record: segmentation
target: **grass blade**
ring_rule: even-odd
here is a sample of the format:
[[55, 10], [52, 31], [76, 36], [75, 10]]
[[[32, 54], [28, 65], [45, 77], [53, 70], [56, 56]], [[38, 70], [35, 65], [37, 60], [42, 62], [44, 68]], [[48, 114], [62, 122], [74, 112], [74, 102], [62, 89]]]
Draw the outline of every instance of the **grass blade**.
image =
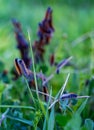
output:
[[88, 99], [87, 97], [86, 99], [78, 109], [76, 113], [82, 114], [81, 113], [85, 107]]
[[34, 110], [36, 108], [29, 106], [22, 106], [10, 105], [0, 105], [0, 108], [19, 108], [26, 109], [30, 109]]
[[20, 118], [14, 117], [7, 115], [6, 117], [12, 120], [14, 120], [24, 123], [28, 125], [33, 126], [33, 122], [25, 119], [24, 118]]
[[47, 127], [48, 117], [48, 111], [49, 107], [48, 109], [51, 99], [52, 95], [51, 97], [52, 93], [52, 88], [50, 91], [49, 100], [47, 106], [45, 118], [43, 125], [43, 130], [44, 130], [48, 129], [45, 127]]
[[34, 57], [32, 48], [31, 43], [30, 33], [28, 29], [28, 36], [30, 44], [31, 55], [32, 57], [32, 63], [34, 75], [35, 84], [37, 97], [39, 101], [38, 87], [37, 83], [36, 74], [34, 62]]
[[53, 130], [54, 128], [55, 118], [54, 111], [54, 107], [52, 107], [50, 115], [48, 122], [48, 130]]

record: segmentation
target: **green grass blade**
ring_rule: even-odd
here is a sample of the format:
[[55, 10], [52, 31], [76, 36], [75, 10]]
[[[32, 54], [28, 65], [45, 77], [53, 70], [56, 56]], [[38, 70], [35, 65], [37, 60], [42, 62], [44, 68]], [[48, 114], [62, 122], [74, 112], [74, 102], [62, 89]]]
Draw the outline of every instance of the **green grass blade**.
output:
[[75, 113], [69, 122], [68, 120], [68, 122], [64, 128], [64, 130], [80, 130], [81, 124], [81, 118], [79, 114], [77, 112], [76, 115]]
[[67, 76], [64, 84], [55, 97], [56, 100], [64, 91], [69, 78], [70, 74], [69, 72]]
[[52, 95], [51, 97], [52, 93], [52, 87], [50, 91], [49, 100], [47, 106], [45, 117], [45, 119], [43, 125], [43, 130], [44, 130], [48, 129], [45, 127], [47, 127], [48, 117], [48, 111], [51, 100]]
[[32, 99], [35, 105], [35, 101], [31, 90], [26, 79], [25, 79], [27, 86], [29, 92]]
[[24, 123], [28, 125], [33, 126], [33, 121], [30, 121], [23, 118], [22, 119], [20, 118], [14, 117], [7, 115], [6, 117], [12, 120], [14, 120]]
[[30, 109], [35, 110], [35, 108], [30, 106], [22, 106], [10, 105], [0, 105], [0, 108], [19, 108], [26, 109]]
[[77, 113], [81, 114], [81, 113], [85, 107], [87, 102], [88, 98], [87, 98], [78, 109], [76, 112]]
[[30, 32], [28, 30], [28, 36], [30, 44], [31, 55], [32, 59], [32, 63], [34, 75], [35, 84], [37, 97], [39, 101], [38, 87], [37, 83], [36, 74], [34, 62], [34, 57], [32, 48], [31, 43]]
[[54, 130], [55, 120], [54, 107], [52, 107], [50, 115], [48, 122], [48, 130]]

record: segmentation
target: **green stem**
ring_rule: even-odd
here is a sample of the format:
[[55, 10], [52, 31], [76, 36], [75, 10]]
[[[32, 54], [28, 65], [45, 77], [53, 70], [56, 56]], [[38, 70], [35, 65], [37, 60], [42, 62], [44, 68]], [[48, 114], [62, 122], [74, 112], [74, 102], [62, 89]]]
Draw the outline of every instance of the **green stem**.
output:
[[33, 110], [36, 109], [30, 106], [22, 106], [10, 105], [0, 105], [0, 108], [20, 108], [27, 109], [31, 109]]
[[31, 41], [30, 34], [28, 30], [28, 36], [30, 44], [31, 55], [32, 57], [32, 62], [34, 75], [35, 84], [37, 97], [39, 101], [38, 87], [37, 83], [36, 74], [34, 62], [33, 49], [32, 51]]
[[34, 103], [35, 104], [36, 104], [32, 93], [30, 88], [26, 79], [25, 79], [27, 86], [29, 92], [32, 99]]

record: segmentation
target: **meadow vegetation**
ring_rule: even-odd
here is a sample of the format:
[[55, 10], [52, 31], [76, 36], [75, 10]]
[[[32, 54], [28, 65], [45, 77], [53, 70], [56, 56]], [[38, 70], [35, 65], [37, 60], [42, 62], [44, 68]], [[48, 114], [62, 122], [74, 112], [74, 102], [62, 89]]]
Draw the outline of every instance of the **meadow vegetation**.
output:
[[[68, 1], [64, 1], [60, 0], [59, 2], [53, 0], [50, 2], [40, 0], [38, 1], [30, 0], [24, 1], [18, 0], [14, 1], [10, 0], [7, 3], [7, 0], [1, 0], [0, 3], [0, 130], [29, 130], [33, 129], [38, 130], [54, 130], [94, 130], [94, 13], [93, 0], [85, 2], [85, 0], [77, 2], [72, 0]], [[14, 78], [15, 74], [15, 68], [14, 63], [16, 58], [21, 59], [19, 48], [17, 48], [17, 40], [15, 37], [15, 32], [12, 21], [13, 19], [17, 19], [21, 25], [24, 36], [28, 42], [30, 48], [28, 53], [32, 61], [32, 65], [27, 69], [32, 71], [35, 85], [36, 91], [28, 84], [28, 78], [22, 74], [22, 76], [18, 76], [17, 79]], [[39, 23], [44, 19], [45, 13], [49, 6], [53, 10], [52, 14], [54, 31], [49, 44], [45, 46], [45, 52], [43, 55], [44, 60], [39, 62], [39, 63], [35, 61], [34, 53], [31, 47], [34, 45], [35, 40], [38, 40], [37, 32], [39, 31]], [[40, 87], [38, 92], [38, 85], [41, 86], [41, 73], [47, 77], [54, 73], [53, 77], [48, 83], [48, 94], [49, 98], [45, 101], [43, 93], [39, 94], [41, 89]], [[54, 65], [51, 66], [50, 59], [53, 54], [54, 56]], [[71, 94], [67, 96], [70, 98], [65, 98], [63, 94]], [[56, 70], [60, 69], [59, 75]], [[37, 73], [39, 79], [35, 78]], [[85, 98], [78, 96], [88, 96]], [[66, 61], [70, 58], [68, 62]], [[61, 62], [63, 64], [58, 64]], [[62, 68], [58, 68], [62, 66]]]

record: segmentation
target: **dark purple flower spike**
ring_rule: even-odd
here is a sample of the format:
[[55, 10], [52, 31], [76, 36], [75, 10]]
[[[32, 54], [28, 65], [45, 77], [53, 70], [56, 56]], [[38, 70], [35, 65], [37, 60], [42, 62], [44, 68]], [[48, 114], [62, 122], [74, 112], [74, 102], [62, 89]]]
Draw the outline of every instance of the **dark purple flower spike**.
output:
[[12, 23], [15, 28], [15, 32], [16, 31], [22, 32], [21, 25], [16, 19], [12, 19]]
[[52, 11], [50, 7], [49, 7], [46, 12], [44, 20], [40, 23], [39, 24], [39, 28], [38, 35], [39, 39], [44, 41], [44, 44], [48, 44], [49, 43], [51, 38], [54, 31], [54, 29], [52, 23]]
[[14, 27], [15, 35], [17, 42], [17, 47], [20, 51], [21, 57], [24, 61], [28, 69], [29, 67], [30, 69], [31, 63], [31, 59], [29, 57], [29, 45], [22, 32], [21, 25], [16, 19], [12, 19], [12, 22]]
[[39, 29], [37, 35], [38, 33], [38, 40], [34, 42], [33, 49], [34, 54], [35, 58], [36, 63], [37, 62], [42, 61], [44, 61], [45, 46], [46, 45], [50, 43], [51, 38], [54, 31], [54, 29], [52, 23], [52, 9], [49, 7], [47, 10], [43, 21], [39, 23]]

